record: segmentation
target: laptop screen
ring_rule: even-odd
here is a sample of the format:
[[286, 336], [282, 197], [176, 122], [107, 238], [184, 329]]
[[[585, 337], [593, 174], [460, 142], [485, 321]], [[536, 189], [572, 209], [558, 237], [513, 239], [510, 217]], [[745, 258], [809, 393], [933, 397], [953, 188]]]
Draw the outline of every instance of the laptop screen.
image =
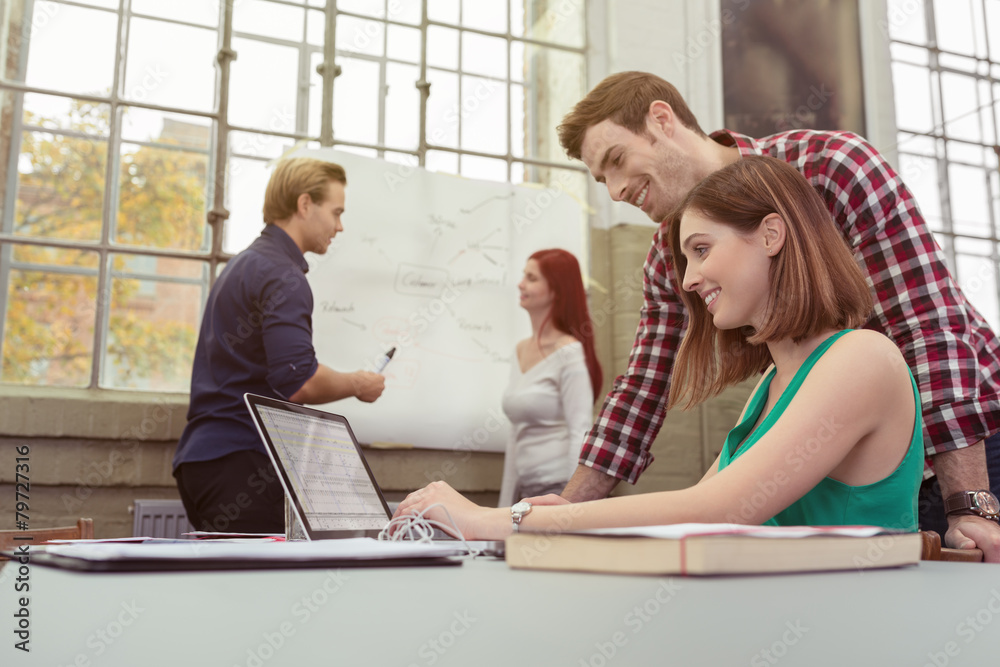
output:
[[341, 416], [247, 393], [245, 399], [286, 492], [311, 540], [356, 535], [358, 531], [378, 531], [387, 524], [390, 516], [388, 508], [346, 419]]

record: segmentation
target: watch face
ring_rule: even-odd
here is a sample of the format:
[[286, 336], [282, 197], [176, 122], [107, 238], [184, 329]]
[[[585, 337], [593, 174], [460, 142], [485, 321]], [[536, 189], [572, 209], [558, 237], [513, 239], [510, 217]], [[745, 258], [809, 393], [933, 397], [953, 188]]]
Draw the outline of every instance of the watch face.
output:
[[977, 491], [974, 498], [977, 507], [986, 514], [997, 515], [1000, 511], [1000, 503], [995, 495], [986, 491]]
[[511, 512], [524, 513], [531, 509], [531, 504], [523, 501], [521, 501], [514, 504], [511, 508]]

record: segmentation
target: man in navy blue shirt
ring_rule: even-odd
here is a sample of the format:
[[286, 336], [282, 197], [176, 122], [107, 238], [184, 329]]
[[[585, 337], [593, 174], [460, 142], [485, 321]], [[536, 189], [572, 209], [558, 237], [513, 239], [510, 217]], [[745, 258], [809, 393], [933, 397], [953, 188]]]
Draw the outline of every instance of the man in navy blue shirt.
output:
[[188, 420], [173, 460], [174, 474], [190, 522], [198, 530], [284, 533], [283, 492], [244, 403], [243, 394], [249, 392], [298, 403], [321, 404], [350, 397], [373, 403], [384, 390], [384, 376], [365, 371], [343, 374], [318, 363], [312, 341], [313, 294], [306, 278], [305, 251], [324, 255], [336, 234], [343, 230], [340, 217], [344, 213], [346, 176], [342, 166], [314, 159], [298, 158], [279, 162], [267, 185], [263, 214], [266, 227], [251, 246], [229, 261], [210, 292], [202, 322], [193, 365]]

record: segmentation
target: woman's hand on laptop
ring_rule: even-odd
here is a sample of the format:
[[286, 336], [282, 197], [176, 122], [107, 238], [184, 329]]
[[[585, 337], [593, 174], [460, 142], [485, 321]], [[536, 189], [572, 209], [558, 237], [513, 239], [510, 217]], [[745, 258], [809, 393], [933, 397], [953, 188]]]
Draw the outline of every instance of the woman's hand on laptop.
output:
[[465, 539], [504, 539], [511, 531], [509, 508], [485, 508], [477, 505], [463, 496], [444, 481], [436, 481], [408, 495], [399, 505], [392, 519], [407, 515], [422, 514], [427, 518], [443, 524], [449, 533], [453, 535], [452, 520]]

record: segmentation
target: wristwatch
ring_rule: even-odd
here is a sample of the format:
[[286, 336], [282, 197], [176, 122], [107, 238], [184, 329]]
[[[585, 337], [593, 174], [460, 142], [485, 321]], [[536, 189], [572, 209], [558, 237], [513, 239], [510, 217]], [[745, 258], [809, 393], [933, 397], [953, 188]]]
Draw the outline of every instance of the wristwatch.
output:
[[524, 516], [528, 514], [532, 511], [532, 504], [525, 501], [521, 501], [516, 503], [510, 508], [513, 530], [514, 533], [519, 532], [519, 525]]
[[995, 521], [1000, 520], [1000, 502], [995, 495], [988, 490], [978, 490], [974, 491], [965, 491], [951, 495], [944, 502], [945, 511], [947, 515], [975, 515]]

